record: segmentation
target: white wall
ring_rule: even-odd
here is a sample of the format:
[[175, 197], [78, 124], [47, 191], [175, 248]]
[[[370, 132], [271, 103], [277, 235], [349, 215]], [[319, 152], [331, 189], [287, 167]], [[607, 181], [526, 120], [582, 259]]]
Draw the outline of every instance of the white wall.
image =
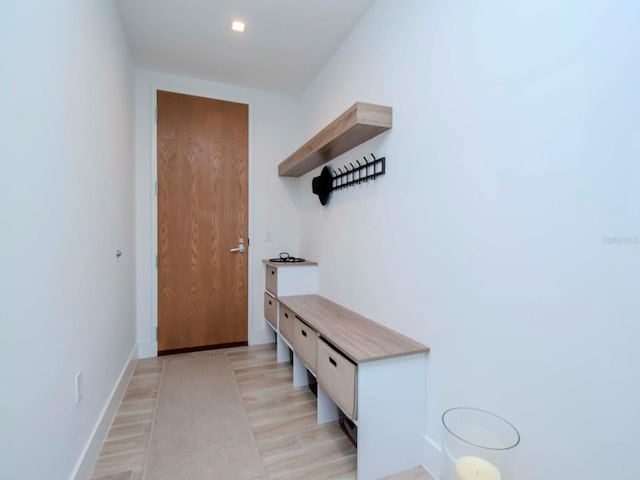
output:
[[[330, 163], [336, 167], [370, 152], [387, 157], [387, 175], [374, 183], [335, 193], [328, 207], [321, 207], [309, 184], [316, 171], [300, 180], [301, 255], [319, 261], [319, 293], [431, 346], [428, 369], [428, 440], [424, 462], [436, 473], [439, 469], [437, 446], [441, 440], [441, 414], [447, 408], [463, 405], [487, 409], [510, 419], [522, 433], [522, 444], [516, 448], [511, 479], [637, 479], [640, 390], [640, 294], [640, 222], [640, 94], [640, 3], [628, 1], [514, 1], [378, 0], [302, 95], [300, 144], [358, 99], [394, 107], [394, 129]], [[616, 236], [626, 243], [611, 243]]]
[[294, 151], [298, 128], [297, 101], [292, 97], [168, 74], [139, 70], [136, 75], [136, 187], [137, 317], [138, 339], [141, 356], [149, 357], [157, 355], [157, 344], [155, 340], [155, 328], [157, 324], [157, 273], [155, 267], [155, 256], [157, 249], [157, 222], [156, 199], [153, 188], [156, 178], [155, 113], [156, 91], [163, 90], [249, 104], [249, 296], [249, 342], [253, 344], [271, 341], [273, 333], [265, 327], [263, 311], [264, 271], [262, 259], [272, 257], [281, 251], [296, 252], [298, 244], [297, 184], [295, 180], [278, 178], [276, 165]]
[[[87, 2], [83, 0], [22, 2], [10, 0], [0, 7], [1, 62], [3, 71], [0, 81], [2, 99], [0, 141], [3, 172], [0, 178], [0, 205], [2, 216], [0, 293], [2, 297], [2, 340], [0, 375], [2, 379], [0, 443], [2, 478], [39, 479], [69, 479], [77, 466], [115, 386], [135, 347], [133, 171], [133, 68], [117, 14], [111, 2]], [[84, 398], [76, 407], [74, 377], [79, 370], [84, 374]], [[116, 248], [124, 253], [116, 260]]]

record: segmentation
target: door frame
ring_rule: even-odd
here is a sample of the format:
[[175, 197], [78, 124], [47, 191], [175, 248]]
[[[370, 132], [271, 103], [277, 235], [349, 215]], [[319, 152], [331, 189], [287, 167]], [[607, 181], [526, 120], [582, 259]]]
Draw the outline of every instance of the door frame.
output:
[[[158, 250], [158, 223], [157, 200], [155, 189], [157, 178], [157, 128], [156, 115], [158, 90], [219, 100], [240, 103], [248, 105], [248, 183], [247, 187], [248, 195], [247, 215], [248, 225], [247, 238], [251, 239], [253, 230], [253, 164], [254, 160], [253, 151], [253, 102], [249, 99], [234, 95], [227, 95], [222, 92], [214, 95], [210, 92], [191, 88], [181, 88], [174, 85], [166, 85], [153, 82], [150, 89], [149, 110], [150, 125], [151, 159], [150, 191], [151, 199], [151, 277], [151, 332], [149, 332], [155, 355], [158, 356], [158, 344], [156, 335], [158, 324], [158, 271], [156, 267], [156, 257]], [[253, 343], [252, 332], [253, 317], [252, 313], [253, 285], [253, 250], [249, 239], [247, 252], [247, 334], [249, 346]]]

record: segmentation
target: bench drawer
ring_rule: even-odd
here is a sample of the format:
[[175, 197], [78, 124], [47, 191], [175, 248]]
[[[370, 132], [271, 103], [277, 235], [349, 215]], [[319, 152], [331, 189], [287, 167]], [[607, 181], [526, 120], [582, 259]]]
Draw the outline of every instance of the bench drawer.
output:
[[293, 346], [294, 340], [294, 313], [288, 308], [280, 303], [279, 327], [279, 331], [282, 336], [288, 341], [291, 346]]
[[299, 319], [295, 317], [294, 326], [294, 349], [297, 355], [301, 358], [303, 362], [311, 371], [316, 372], [316, 366], [317, 344], [318, 340], [316, 331], [311, 328]]
[[353, 420], [357, 419], [356, 404], [357, 406], [356, 395], [357, 367], [353, 362], [337, 351], [322, 339], [318, 339], [317, 346], [317, 378], [318, 382], [324, 389], [338, 406], [345, 414], [345, 415]]
[[271, 325], [277, 331], [277, 302], [274, 297], [265, 292], [264, 295], [264, 314], [265, 318]]
[[274, 267], [268, 265], [266, 269], [266, 290], [272, 294], [277, 297], [278, 294], [277, 289], [277, 283], [278, 269]]

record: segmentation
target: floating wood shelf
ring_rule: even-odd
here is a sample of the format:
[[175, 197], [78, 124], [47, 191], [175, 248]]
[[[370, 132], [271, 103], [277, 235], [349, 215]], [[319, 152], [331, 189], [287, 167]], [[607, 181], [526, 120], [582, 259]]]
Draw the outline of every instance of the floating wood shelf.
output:
[[299, 177], [372, 138], [392, 128], [392, 108], [361, 102], [357, 102], [285, 160], [278, 165], [278, 176]]

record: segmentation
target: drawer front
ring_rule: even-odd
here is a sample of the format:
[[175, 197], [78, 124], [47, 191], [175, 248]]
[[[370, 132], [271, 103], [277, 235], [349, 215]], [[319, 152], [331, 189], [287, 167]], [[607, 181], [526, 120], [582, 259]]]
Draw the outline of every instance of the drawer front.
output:
[[294, 349], [297, 354], [311, 371], [316, 372], [316, 366], [317, 344], [318, 340], [316, 331], [311, 328], [297, 318], [294, 319]]
[[277, 296], [277, 276], [278, 272], [277, 268], [267, 265], [266, 272], [266, 290], [273, 294], [275, 296]]
[[279, 325], [279, 331], [282, 336], [293, 346], [294, 340], [294, 313], [290, 309], [285, 306], [281, 304], [280, 306]]
[[344, 356], [333, 349], [323, 339], [318, 339], [317, 346], [317, 381], [331, 397], [341, 410], [351, 419], [356, 420], [357, 416], [356, 405], [357, 405], [356, 396], [357, 366]]
[[277, 330], [277, 302], [274, 297], [265, 292], [264, 297], [264, 315], [266, 319], [273, 327], [273, 328]]

